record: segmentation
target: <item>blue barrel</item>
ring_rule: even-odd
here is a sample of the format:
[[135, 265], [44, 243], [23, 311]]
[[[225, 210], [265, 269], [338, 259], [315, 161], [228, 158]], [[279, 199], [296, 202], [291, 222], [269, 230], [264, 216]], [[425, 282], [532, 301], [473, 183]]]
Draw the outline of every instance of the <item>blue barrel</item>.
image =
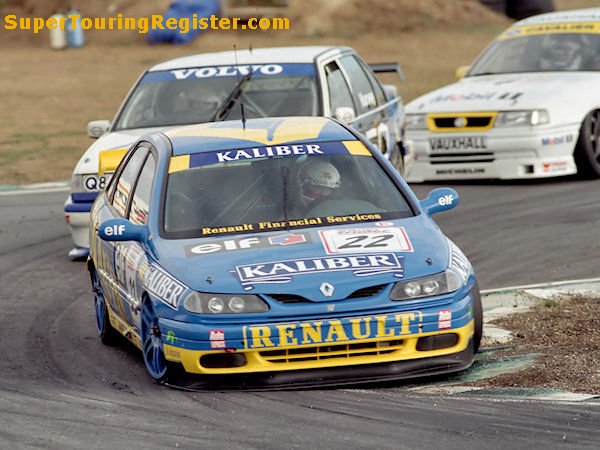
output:
[[[164, 19], [173, 18], [179, 19], [182, 18], [187, 18], [191, 21], [193, 14], [197, 14], [197, 18], [209, 18], [213, 15], [220, 16], [220, 0], [175, 0], [163, 15]], [[182, 44], [188, 43], [194, 40], [199, 34], [206, 30], [195, 30], [191, 29], [186, 33], [181, 33], [180, 29], [172, 30], [153, 29], [148, 32], [146, 39], [148, 43], [153, 44], [163, 43]]]
[[75, 9], [71, 9], [66, 13], [67, 19], [66, 23], [67, 41], [69, 47], [78, 48], [83, 47], [85, 42], [84, 37], [84, 31], [81, 25], [81, 17], [74, 20], [68, 17], [74, 15], [81, 15], [81, 13]]

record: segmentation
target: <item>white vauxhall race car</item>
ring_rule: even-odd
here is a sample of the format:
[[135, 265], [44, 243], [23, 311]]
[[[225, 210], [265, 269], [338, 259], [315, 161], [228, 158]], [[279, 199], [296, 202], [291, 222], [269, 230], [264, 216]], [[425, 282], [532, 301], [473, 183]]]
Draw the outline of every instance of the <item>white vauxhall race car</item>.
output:
[[87, 135], [98, 139], [81, 157], [73, 172], [70, 195], [65, 204], [65, 218], [70, 228], [75, 247], [69, 254], [73, 258], [86, 257], [89, 251], [89, 213], [98, 192], [104, 188], [128, 147], [141, 136], [159, 128], [180, 125], [241, 119], [240, 101], [243, 101], [246, 118], [297, 116], [324, 116], [333, 117], [349, 125], [366, 136], [401, 173], [412, 160], [404, 145], [405, 114], [402, 100], [395, 86], [381, 84], [374, 73], [395, 72], [402, 78], [400, 66], [394, 63], [367, 65], [351, 48], [343, 46], [316, 46], [306, 47], [269, 48], [238, 51], [236, 56], [233, 51], [195, 55], [176, 59], [153, 66], [140, 77], [127, 96], [112, 122], [105, 120], [89, 122]]
[[600, 8], [568, 11], [538, 15], [515, 23], [490, 44], [467, 70], [466, 75], [459, 81], [419, 97], [407, 105], [407, 139], [413, 143], [415, 161], [406, 179], [410, 182], [447, 179], [520, 179], [549, 177], [575, 174], [587, 178], [600, 178]]

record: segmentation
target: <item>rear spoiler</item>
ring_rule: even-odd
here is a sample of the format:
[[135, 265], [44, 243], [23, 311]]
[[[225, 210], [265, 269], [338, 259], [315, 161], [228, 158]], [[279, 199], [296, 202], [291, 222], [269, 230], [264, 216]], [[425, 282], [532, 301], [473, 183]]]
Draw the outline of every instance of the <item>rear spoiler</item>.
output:
[[402, 82], [406, 79], [399, 63], [375, 63], [373, 64], [369, 64], [370, 68], [372, 69], [374, 73], [396, 73], [399, 77]]

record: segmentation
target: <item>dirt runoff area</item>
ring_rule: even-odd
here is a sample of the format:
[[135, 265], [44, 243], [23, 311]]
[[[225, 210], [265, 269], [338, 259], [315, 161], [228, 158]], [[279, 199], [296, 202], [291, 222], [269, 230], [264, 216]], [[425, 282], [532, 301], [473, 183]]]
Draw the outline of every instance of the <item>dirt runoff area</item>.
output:
[[543, 300], [528, 312], [512, 315], [491, 322], [513, 333], [513, 340], [507, 344], [498, 345], [499, 350], [494, 354], [495, 358], [508, 358], [518, 355], [539, 354], [534, 363], [524, 370], [478, 381], [470, 384], [481, 387], [519, 387], [552, 389], [591, 394], [600, 395], [600, 299], [578, 294]]

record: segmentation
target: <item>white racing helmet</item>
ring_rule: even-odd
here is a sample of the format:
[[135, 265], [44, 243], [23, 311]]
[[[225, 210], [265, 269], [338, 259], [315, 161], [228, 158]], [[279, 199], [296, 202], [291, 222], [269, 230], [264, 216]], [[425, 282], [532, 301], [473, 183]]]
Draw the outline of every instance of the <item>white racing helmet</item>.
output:
[[302, 200], [306, 203], [313, 202], [329, 196], [339, 187], [341, 183], [340, 174], [333, 164], [323, 161], [312, 161], [307, 163], [299, 169], [298, 178], [299, 193]]

